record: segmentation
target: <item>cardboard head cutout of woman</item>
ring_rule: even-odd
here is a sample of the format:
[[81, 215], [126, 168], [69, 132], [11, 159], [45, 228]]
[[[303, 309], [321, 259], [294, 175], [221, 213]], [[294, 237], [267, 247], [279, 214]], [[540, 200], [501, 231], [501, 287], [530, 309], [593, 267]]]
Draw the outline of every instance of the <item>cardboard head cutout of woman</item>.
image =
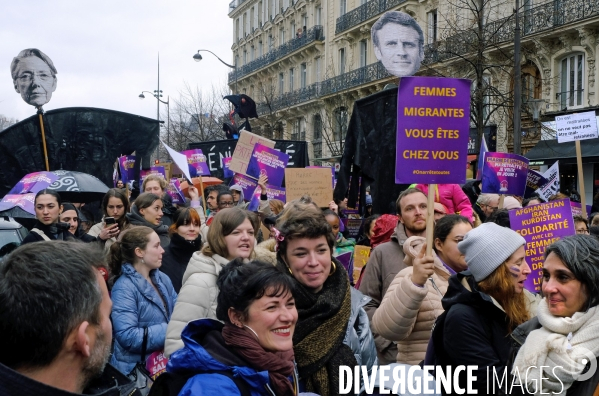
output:
[[424, 58], [424, 36], [421, 28], [414, 18], [405, 13], [397, 11], [389, 11], [382, 15], [373, 26], [371, 32], [375, 56], [383, 65], [389, 73], [398, 77], [409, 76], [414, 74], [419, 70], [421, 63]]
[[21, 94], [22, 99], [27, 103], [38, 108], [49, 102], [57, 85], [56, 70], [51, 59], [39, 49], [30, 48], [21, 51], [11, 62], [11, 74], [16, 92]]

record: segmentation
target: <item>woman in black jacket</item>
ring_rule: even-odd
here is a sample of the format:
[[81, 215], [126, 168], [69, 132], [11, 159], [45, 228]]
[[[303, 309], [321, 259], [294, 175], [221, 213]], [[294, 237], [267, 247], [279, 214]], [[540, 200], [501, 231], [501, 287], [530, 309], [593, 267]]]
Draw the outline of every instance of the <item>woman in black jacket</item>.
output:
[[164, 225], [162, 221], [163, 215], [163, 203], [160, 197], [152, 193], [143, 193], [138, 196], [131, 207], [131, 212], [126, 215], [127, 218], [131, 226], [147, 226], [154, 230], [159, 235], [161, 247], [165, 248], [169, 245], [170, 241], [168, 233], [168, 226]]
[[182, 286], [182, 279], [190, 259], [194, 252], [199, 251], [201, 247], [200, 224], [200, 216], [194, 208], [181, 208], [175, 213], [174, 222], [169, 228], [169, 233], [171, 236], [171, 241], [162, 257], [162, 265], [159, 270], [166, 274], [170, 278], [176, 292], [179, 293]]
[[73, 235], [69, 232], [70, 224], [64, 223], [59, 223], [59, 216], [63, 209], [60, 196], [56, 191], [44, 189], [38, 192], [35, 197], [34, 206], [37, 220], [27, 237], [23, 240], [22, 245], [28, 243], [47, 240], [74, 240]]
[[[442, 301], [445, 312], [438, 320], [433, 332], [433, 339], [435, 354], [439, 359], [436, 364], [451, 366], [454, 370], [459, 366], [479, 366], [473, 373], [476, 377], [472, 387], [480, 394], [497, 394], [510, 393], [505, 391], [506, 382], [504, 380], [501, 391], [493, 378], [501, 379], [506, 371], [508, 379], [511, 344], [510, 334], [515, 328], [529, 319], [526, 301], [523, 293], [524, 283], [531, 271], [525, 259], [524, 239], [513, 230], [499, 226], [494, 223], [485, 223], [467, 233], [457, 247], [465, 257], [469, 270], [453, 275], [450, 279], [447, 291]], [[460, 372], [458, 384], [452, 383], [454, 391], [458, 385], [465, 390], [468, 382], [466, 370]], [[497, 375], [493, 377], [493, 370]]]

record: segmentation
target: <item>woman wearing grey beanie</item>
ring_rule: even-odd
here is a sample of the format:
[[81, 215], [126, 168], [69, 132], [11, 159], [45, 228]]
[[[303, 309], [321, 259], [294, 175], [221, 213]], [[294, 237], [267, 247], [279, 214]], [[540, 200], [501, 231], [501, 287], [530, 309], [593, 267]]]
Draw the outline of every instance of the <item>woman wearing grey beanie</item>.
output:
[[[473, 387], [478, 390], [478, 394], [491, 394], [500, 393], [498, 383], [491, 383], [494, 378], [502, 378], [510, 360], [511, 342], [510, 334], [516, 327], [529, 319], [526, 300], [523, 294], [524, 282], [532, 271], [525, 259], [525, 240], [516, 232], [493, 223], [485, 223], [467, 233], [458, 248], [465, 258], [469, 270], [450, 277], [448, 290], [441, 302], [446, 312], [438, 320], [433, 333], [434, 352], [437, 360], [435, 364], [452, 367], [474, 365], [479, 367], [473, 373], [476, 377]], [[459, 377], [459, 385], [465, 389], [468, 380], [465, 369]]]

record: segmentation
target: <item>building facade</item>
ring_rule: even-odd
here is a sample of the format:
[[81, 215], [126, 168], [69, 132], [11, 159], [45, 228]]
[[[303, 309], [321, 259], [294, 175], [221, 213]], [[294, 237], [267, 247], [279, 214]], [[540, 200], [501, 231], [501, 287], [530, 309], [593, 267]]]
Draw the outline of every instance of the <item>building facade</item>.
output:
[[[309, 142], [311, 160], [335, 162], [342, 152], [344, 139], [354, 101], [379, 91], [390, 83], [397, 84], [398, 78], [389, 75], [374, 55], [370, 28], [385, 11], [396, 10], [406, 12], [416, 19], [424, 32], [425, 58], [418, 74], [423, 75], [468, 78], [472, 80], [472, 127], [496, 131], [492, 137], [497, 151], [511, 151], [513, 146], [514, 37], [516, 29], [513, 0], [479, 0], [475, 7], [467, 0], [233, 0], [228, 8], [234, 31], [233, 55], [237, 69], [229, 75], [229, 86], [249, 95], [257, 102], [260, 118], [251, 125], [266, 137], [305, 140]], [[532, 119], [532, 99], [541, 99], [544, 120], [565, 112], [598, 108], [599, 102], [597, 61], [599, 49], [599, 2], [595, 0], [520, 0], [519, 21], [521, 35], [522, 131], [522, 150], [524, 154], [546, 134], [551, 132]]]

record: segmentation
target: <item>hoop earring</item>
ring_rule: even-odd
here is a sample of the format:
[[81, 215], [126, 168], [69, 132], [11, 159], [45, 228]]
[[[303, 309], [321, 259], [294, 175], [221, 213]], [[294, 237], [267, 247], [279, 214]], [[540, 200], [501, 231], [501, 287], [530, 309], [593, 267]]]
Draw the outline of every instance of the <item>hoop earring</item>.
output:
[[329, 276], [333, 275], [336, 271], [336, 265], [334, 261], [332, 260], [331, 262], [332, 270], [329, 274], [328, 276]]

